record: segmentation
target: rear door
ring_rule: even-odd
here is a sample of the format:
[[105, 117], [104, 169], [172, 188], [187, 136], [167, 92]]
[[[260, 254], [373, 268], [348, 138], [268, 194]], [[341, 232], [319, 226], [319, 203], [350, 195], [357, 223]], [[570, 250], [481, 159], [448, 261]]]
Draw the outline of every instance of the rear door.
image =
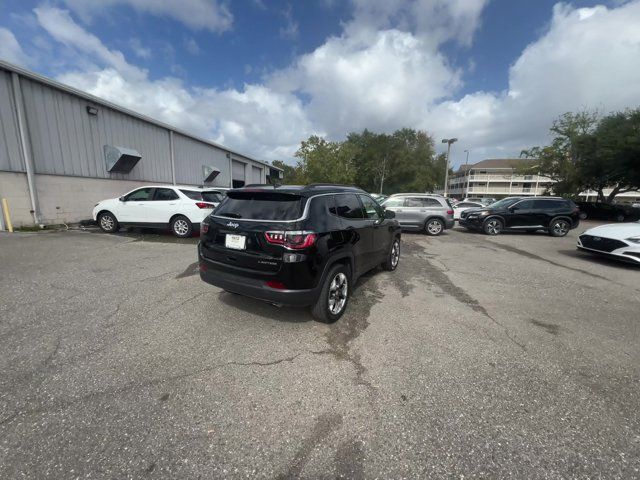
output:
[[373, 250], [373, 220], [366, 218], [363, 207], [356, 194], [348, 193], [350, 194], [336, 194], [335, 199], [336, 205], [335, 212], [330, 211], [341, 217], [345, 239], [345, 243], [350, 243], [355, 263], [356, 276], [369, 269], [370, 265], [375, 264], [375, 259], [371, 258]]
[[179, 198], [178, 194], [171, 188], [155, 188], [153, 197], [153, 201], [149, 202], [146, 208], [146, 213], [149, 223], [168, 223], [172, 215], [178, 211]]

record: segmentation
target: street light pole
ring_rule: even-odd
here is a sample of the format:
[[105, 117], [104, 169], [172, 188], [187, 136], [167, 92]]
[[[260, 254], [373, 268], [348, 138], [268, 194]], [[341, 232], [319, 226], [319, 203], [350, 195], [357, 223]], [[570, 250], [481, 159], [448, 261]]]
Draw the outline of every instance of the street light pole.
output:
[[445, 171], [444, 197], [447, 197], [448, 185], [448, 179], [449, 161], [451, 146], [454, 143], [459, 140], [456, 138], [453, 138], [449, 139], [442, 139], [442, 143], [446, 143], [448, 144], [446, 160]]
[[[463, 192], [463, 198], [467, 198], [468, 196], [469, 182], [469, 170], [467, 167], [465, 170], [466, 183], [465, 188]], [[469, 153], [469, 149], [465, 150], [466, 154], [465, 168], [466, 167], [468, 166]]]

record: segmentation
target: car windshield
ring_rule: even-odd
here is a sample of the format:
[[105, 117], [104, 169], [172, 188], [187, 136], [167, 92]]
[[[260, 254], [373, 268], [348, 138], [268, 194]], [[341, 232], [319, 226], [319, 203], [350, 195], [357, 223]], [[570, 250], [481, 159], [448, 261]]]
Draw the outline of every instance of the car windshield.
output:
[[512, 204], [521, 199], [517, 198], [506, 198], [501, 200], [500, 200], [489, 205], [487, 206], [490, 208], [502, 208], [507, 207]]

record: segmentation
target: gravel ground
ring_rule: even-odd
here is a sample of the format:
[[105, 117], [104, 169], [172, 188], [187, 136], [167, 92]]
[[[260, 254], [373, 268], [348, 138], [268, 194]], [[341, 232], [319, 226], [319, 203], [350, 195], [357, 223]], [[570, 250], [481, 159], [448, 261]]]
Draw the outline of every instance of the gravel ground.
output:
[[613, 478], [640, 477], [640, 268], [592, 257], [574, 250], [579, 228], [560, 240], [541, 234], [506, 234], [493, 238], [456, 229], [436, 238], [405, 233], [401, 263], [396, 272], [373, 271], [360, 280], [345, 316], [335, 325], [316, 324], [305, 310], [279, 308], [223, 292], [202, 282], [197, 275], [195, 241], [140, 233], [108, 235], [90, 231], [0, 235], [0, 478], [414, 478], [418, 477]]

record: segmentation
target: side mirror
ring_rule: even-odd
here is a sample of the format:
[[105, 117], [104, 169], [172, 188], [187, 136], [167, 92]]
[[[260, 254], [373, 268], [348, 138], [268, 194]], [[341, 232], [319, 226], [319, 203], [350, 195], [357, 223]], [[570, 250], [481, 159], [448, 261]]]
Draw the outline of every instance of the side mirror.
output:
[[387, 219], [394, 219], [396, 216], [395, 212], [391, 210], [385, 209], [384, 212], [384, 218]]
[[520, 208], [516, 206], [513, 206], [508, 208], [508, 211], [512, 213]]
[[124, 202], [125, 202], [125, 198], [126, 197], [122, 196], [120, 198], [119, 196], [119, 201]]

